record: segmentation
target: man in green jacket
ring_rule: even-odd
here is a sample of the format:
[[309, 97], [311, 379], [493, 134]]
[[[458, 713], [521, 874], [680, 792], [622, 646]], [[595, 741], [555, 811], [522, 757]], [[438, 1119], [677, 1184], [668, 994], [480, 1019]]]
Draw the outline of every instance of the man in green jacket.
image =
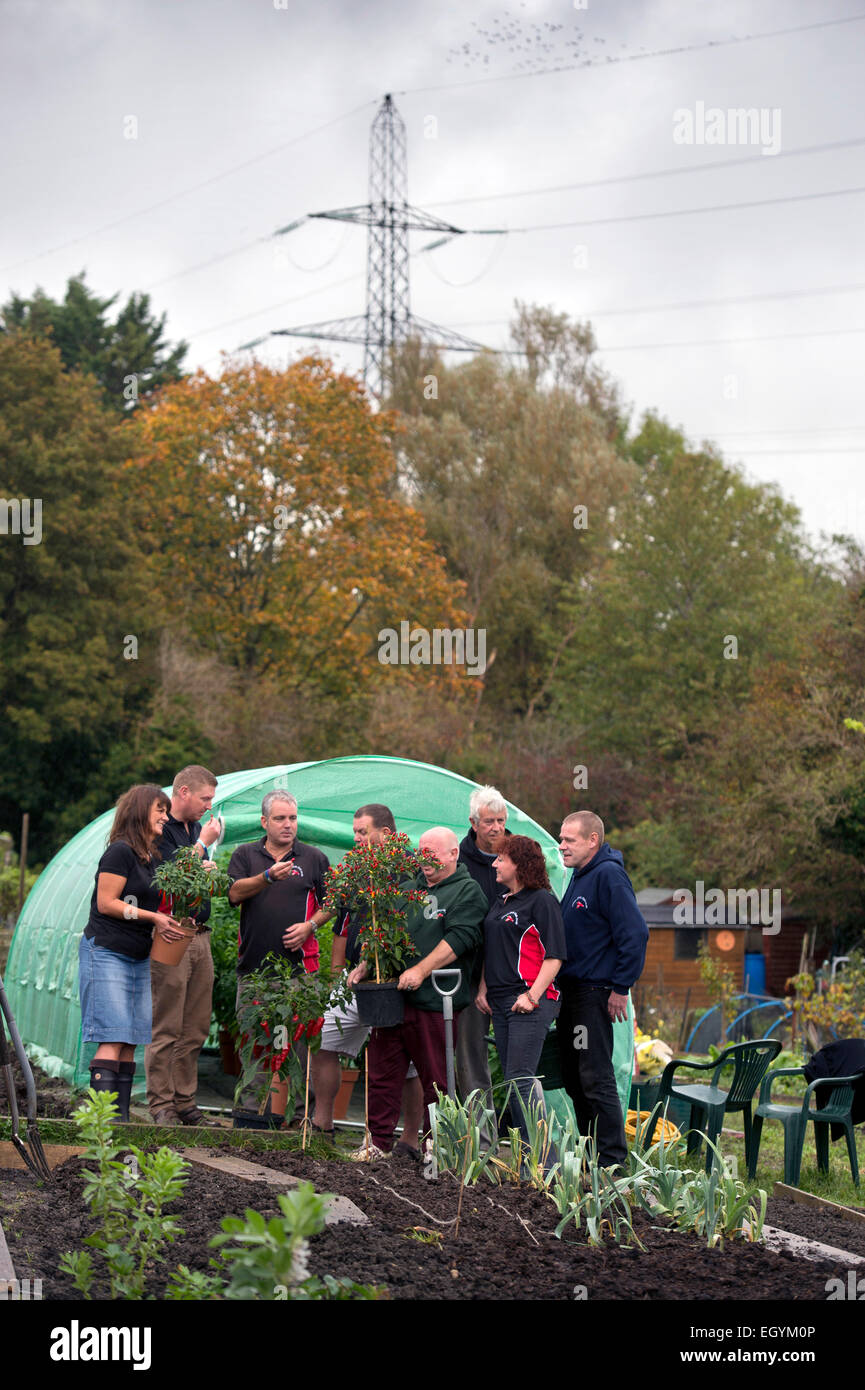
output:
[[[445, 1040], [442, 1001], [430, 977], [435, 969], [450, 967], [462, 970], [462, 980], [454, 997], [455, 1029], [459, 1010], [469, 1005], [472, 961], [482, 936], [482, 924], [488, 908], [485, 894], [460, 862], [458, 837], [446, 827], [435, 827], [420, 837], [420, 847], [435, 856], [436, 864], [427, 864], [411, 887], [427, 887], [427, 902], [410, 904], [406, 925], [415, 947], [415, 956], [399, 978], [398, 987], [406, 992], [404, 1023], [397, 1026], [373, 1029], [368, 1050], [368, 1121], [371, 1141], [369, 1157], [384, 1157], [391, 1151], [408, 1063], [413, 1062], [423, 1087], [425, 1112], [436, 1099], [435, 1087], [446, 1092]], [[395, 1151], [419, 1160], [419, 1150], [400, 1141]], [[365, 976], [364, 964], [349, 976], [349, 985]]]

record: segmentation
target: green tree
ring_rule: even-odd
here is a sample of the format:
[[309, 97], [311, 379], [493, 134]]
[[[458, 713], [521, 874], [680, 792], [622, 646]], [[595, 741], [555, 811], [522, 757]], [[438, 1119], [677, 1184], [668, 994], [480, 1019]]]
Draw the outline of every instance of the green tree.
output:
[[[142, 764], [151, 766], [163, 732], [149, 730], [154, 683], [158, 602], [141, 552], [141, 537], [150, 523], [147, 508], [128, 488], [125, 461], [134, 440], [134, 426], [104, 409], [94, 381], [63, 369], [59, 350], [44, 338], [20, 332], [0, 334], [0, 475], [3, 479], [4, 534], [0, 534], [0, 822], [17, 828], [22, 809], [31, 811], [32, 852], [41, 856], [82, 824], [75, 807], [85, 803], [94, 814], [134, 780]], [[29, 517], [29, 537], [24, 534], [23, 517]], [[98, 805], [91, 799], [99, 785]]]
[[447, 559], [449, 571], [465, 584], [470, 623], [487, 630], [488, 670], [483, 697], [500, 713], [533, 716], [572, 623], [554, 624], [557, 600], [568, 582], [579, 582], [603, 550], [613, 508], [634, 477], [633, 466], [621, 457], [611, 439], [619, 413], [615, 391], [591, 362], [591, 331], [545, 310], [519, 308], [513, 334], [519, 361], [484, 353], [450, 369], [417, 342], [407, 343], [394, 359], [392, 406], [401, 413], [403, 429], [398, 441], [404, 487], [423, 514], [433, 539]]
[[803, 660], [770, 664], [755, 680], [748, 703], [718, 727], [715, 738], [686, 761], [674, 810], [689, 827], [700, 854], [700, 875], [708, 881], [760, 884], [781, 889], [784, 905], [812, 912], [826, 945], [837, 931], [836, 946], [861, 942], [865, 914], [865, 738], [859, 728], [865, 716], [865, 574], [853, 568], [830, 596], [819, 622], [814, 623]]
[[102, 388], [104, 403], [114, 410], [127, 413], [166, 382], [180, 379], [187, 348], [185, 341], [170, 347], [164, 336], [166, 316], [155, 318], [147, 294], [133, 293], [113, 319], [109, 314], [120, 296], [101, 299], [85, 284], [85, 271], [69, 279], [63, 301], [54, 301], [38, 287], [29, 299], [13, 294], [1, 310], [3, 331], [26, 330], [40, 336], [50, 335], [60, 351], [63, 364], [69, 370], [77, 368], [97, 378]]
[[797, 511], [771, 487], [748, 484], [739, 470], [726, 464], [710, 448], [689, 451], [681, 434], [650, 415], [629, 450], [640, 467], [639, 482], [617, 513], [613, 542], [599, 567], [564, 593], [560, 622], [572, 622], [576, 633], [561, 661], [554, 685], [557, 710], [578, 718], [593, 749], [613, 749], [633, 759], [658, 758], [672, 765], [690, 749], [713, 737], [718, 726], [746, 705], [755, 680], [771, 662], [800, 663], [835, 582], [806, 543]]

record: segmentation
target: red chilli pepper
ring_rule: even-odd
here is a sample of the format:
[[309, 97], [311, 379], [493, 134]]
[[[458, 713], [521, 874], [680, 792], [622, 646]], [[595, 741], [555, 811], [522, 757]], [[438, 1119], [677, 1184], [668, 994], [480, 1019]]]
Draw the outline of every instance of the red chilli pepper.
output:
[[312, 1021], [307, 1027], [306, 1032], [307, 1039], [312, 1039], [320, 1033], [323, 1027], [324, 1018], [322, 1017]]

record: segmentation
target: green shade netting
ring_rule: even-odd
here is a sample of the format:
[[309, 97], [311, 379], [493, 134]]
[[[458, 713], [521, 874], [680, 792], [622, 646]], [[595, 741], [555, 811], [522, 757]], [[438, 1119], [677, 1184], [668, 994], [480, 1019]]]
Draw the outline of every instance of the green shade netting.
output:
[[[398, 758], [359, 756], [233, 772], [219, 777], [213, 808], [225, 818], [224, 849], [261, 837], [260, 806], [264, 793], [279, 788], [290, 790], [299, 803], [299, 838], [318, 847], [335, 863], [353, 846], [352, 817], [360, 805], [379, 801], [391, 807], [399, 829], [407, 833], [415, 844], [427, 828], [445, 824], [461, 837], [467, 832], [469, 796], [478, 784], [440, 767]], [[105, 849], [114, 814], [113, 808], [86, 826], [52, 858], [29, 894], [15, 930], [4, 981], [27, 1053], [50, 1075], [62, 1077], [77, 1086], [89, 1084], [88, 1066], [96, 1045], [82, 1044], [78, 978], [78, 945], [87, 921], [98, 861]], [[554, 838], [518, 808], [508, 803], [508, 829], [534, 837], [543, 847], [553, 890], [560, 897], [566, 877]], [[620, 1070], [633, 1054], [633, 1029], [624, 1024], [615, 1027]]]

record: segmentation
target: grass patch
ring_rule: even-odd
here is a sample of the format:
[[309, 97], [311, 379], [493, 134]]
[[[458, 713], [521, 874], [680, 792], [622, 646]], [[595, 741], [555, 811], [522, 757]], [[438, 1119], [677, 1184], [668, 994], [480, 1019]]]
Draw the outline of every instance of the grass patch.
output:
[[[189, 1127], [182, 1130], [142, 1123], [117, 1126], [118, 1137], [147, 1150], [165, 1145], [171, 1147], [230, 1149], [247, 1148], [260, 1153], [302, 1151], [302, 1136], [299, 1131], [277, 1132]], [[80, 1145], [79, 1130], [72, 1119], [41, 1118], [38, 1123], [39, 1133], [44, 1144]], [[315, 1134], [307, 1140], [305, 1155], [321, 1159], [337, 1159], [341, 1156], [328, 1141]], [[12, 1120], [5, 1118], [0, 1121], [0, 1140], [11, 1140]], [[23, 1120], [19, 1130], [25, 1138], [26, 1125]]]
[[[854, 1130], [860, 1174], [860, 1188], [853, 1184], [846, 1144], [843, 1138], [829, 1146], [829, 1173], [821, 1173], [817, 1167], [814, 1125], [809, 1123], [806, 1132], [798, 1187], [813, 1194], [844, 1205], [865, 1208], [865, 1138], [861, 1126]], [[784, 1182], [784, 1131], [781, 1122], [766, 1120], [763, 1125], [755, 1182], [770, 1192], [773, 1182]], [[748, 1173], [743, 1139], [724, 1132], [720, 1137], [720, 1147], [723, 1155], [733, 1155], [737, 1160], [739, 1176], [744, 1179]], [[726, 1127], [737, 1130], [741, 1122], [741, 1113], [734, 1113], [726, 1117]]]

